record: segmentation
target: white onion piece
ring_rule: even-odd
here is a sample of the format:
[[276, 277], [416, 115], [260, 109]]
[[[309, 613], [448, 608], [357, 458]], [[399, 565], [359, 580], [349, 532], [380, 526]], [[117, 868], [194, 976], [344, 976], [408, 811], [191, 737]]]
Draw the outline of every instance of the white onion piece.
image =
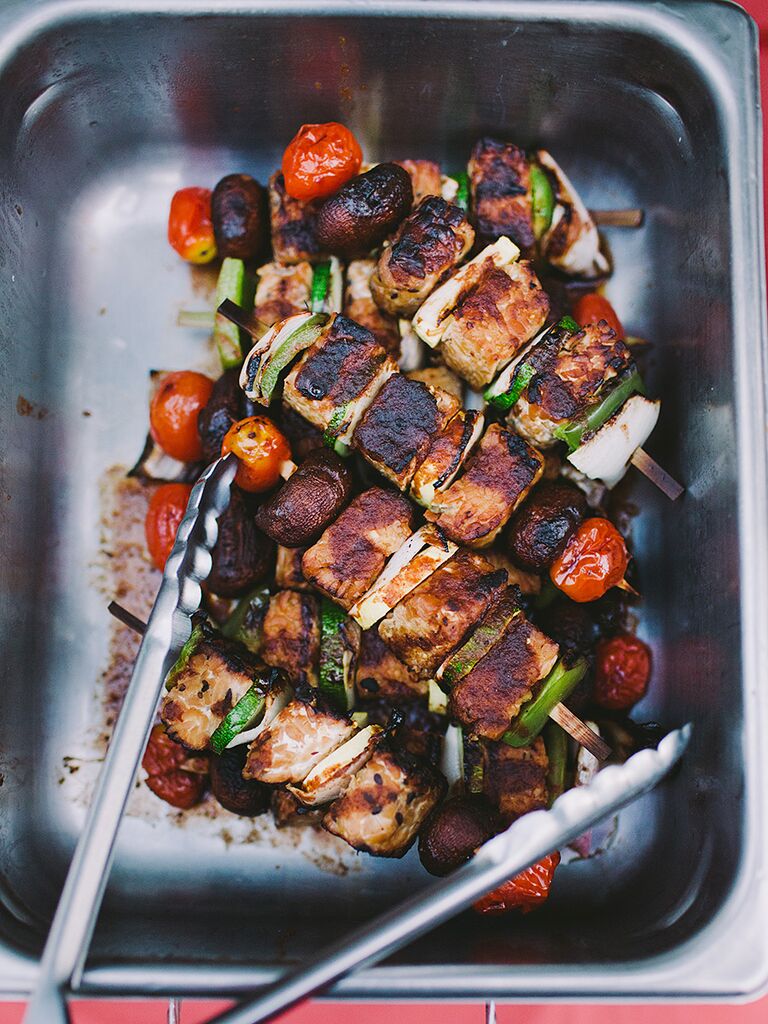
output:
[[[570, 275], [577, 276], [596, 277], [609, 272], [609, 265], [600, 248], [600, 240], [597, 228], [586, 206], [561, 167], [546, 150], [539, 150], [537, 154], [538, 161], [554, 175], [558, 183], [558, 190], [561, 195], [573, 208], [582, 224], [581, 230], [577, 238], [563, 254], [553, 259], [547, 257], [550, 263]], [[554, 212], [550, 227], [542, 240], [545, 254], [549, 246], [550, 237], [564, 215], [564, 207], [559, 203]]]
[[370, 758], [374, 752], [382, 728], [376, 725], [369, 725], [356, 733], [348, 740], [318, 763], [309, 773], [300, 786], [288, 785], [287, 789], [305, 806], [313, 806], [329, 802], [341, 796], [346, 789], [352, 777]]
[[568, 461], [577, 469], [591, 479], [601, 479], [609, 489], [616, 485], [626, 472], [630, 461], [636, 449], [642, 446], [656, 425], [660, 410], [660, 402], [650, 400], [640, 395], [632, 395], [616, 414], [574, 452], [568, 456]]
[[254, 375], [254, 386], [249, 391], [249, 365], [253, 359], [258, 359], [259, 371], [263, 368], [267, 354], [273, 352], [292, 334], [306, 323], [313, 314], [305, 311], [291, 316], [279, 322], [269, 329], [254, 345], [249, 352], [243, 363], [239, 380], [240, 385], [250, 399], [258, 400], [260, 395], [257, 389], [259, 374]]
[[458, 193], [459, 186], [458, 182], [455, 178], [445, 175], [441, 175], [441, 197], [447, 202], [453, 203]]
[[227, 745], [228, 749], [251, 742], [255, 739], [267, 728], [293, 697], [293, 693], [290, 687], [285, 686], [276, 694], [274, 699], [267, 705], [263, 718], [255, 727], [237, 734]]

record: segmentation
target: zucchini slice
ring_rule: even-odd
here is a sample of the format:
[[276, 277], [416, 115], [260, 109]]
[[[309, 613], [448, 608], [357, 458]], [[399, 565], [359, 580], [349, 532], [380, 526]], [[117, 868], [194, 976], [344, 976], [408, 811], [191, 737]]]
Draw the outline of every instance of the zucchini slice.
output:
[[[245, 309], [246, 275], [244, 261], [226, 256], [222, 262], [217, 282], [215, 296], [215, 310], [228, 298]], [[240, 327], [220, 314], [215, 313], [213, 334], [223, 369], [241, 366], [243, 359]]]
[[265, 698], [264, 687], [260, 684], [254, 683], [229, 712], [211, 735], [210, 744], [211, 748], [216, 755], [221, 754], [238, 734], [257, 723], [263, 715], [265, 708]]
[[349, 712], [354, 705], [355, 695], [354, 682], [360, 643], [359, 629], [341, 608], [325, 597], [320, 598], [320, 644], [319, 689], [338, 712]]
[[638, 394], [634, 394], [625, 401], [624, 405], [587, 440], [568, 456], [568, 461], [579, 471], [589, 478], [602, 480], [608, 488], [612, 488], [625, 474], [632, 457], [637, 448], [642, 446], [655, 427], [660, 413], [660, 402], [650, 400]]
[[264, 708], [263, 713], [256, 724], [245, 728], [234, 735], [227, 744], [227, 749], [250, 743], [254, 740], [267, 728], [293, 697], [293, 690], [285, 676], [275, 669], [271, 674], [271, 680], [264, 694]]
[[342, 307], [343, 293], [343, 275], [341, 263], [337, 257], [333, 256], [328, 260], [314, 266], [311, 288], [310, 305], [311, 314], [340, 312]]
[[165, 681], [165, 688], [169, 691], [173, 688], [178, 678], [185, 670], [190, 660], [198, 647], [213, 631], [208, 627], [204, 619], [194, 623], [192, 631], [189, 637], [182, 647], [175, 663], [169, 671]]

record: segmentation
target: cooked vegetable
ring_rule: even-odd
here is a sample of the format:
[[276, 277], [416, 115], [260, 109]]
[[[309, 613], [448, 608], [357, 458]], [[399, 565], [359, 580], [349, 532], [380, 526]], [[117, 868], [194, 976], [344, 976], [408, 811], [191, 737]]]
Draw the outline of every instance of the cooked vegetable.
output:
[[430, 679], [428, 685], [428, 710], [433, 713], [441, 715], [446, 715], [448, 710], [448, 702], [445, 694], [438, 684], [434, 679]]
[[[260, 336], [259, 335], [244, 361], [240, 376], [240, 385], [249, 399], [265, 404], [270, 404], [262, 390], [262, 380], [267, 361], [278, 352], [287, 353], [286, 345], [292, 341], [294, 355], [301, 351], [300, 342], [305, 342], [304, 348], [308, 347], [316, 341], [321, 328], [329, 320], [326, 316], [302, 311], [294, 313], [276, 322]], [[311, 329], [305, 332], [301, 329], [311, 323]], [[238, 310], [238, 315], [244, 318], [244, 311]]]
[[252, 653], [258, 653], [261, 646], [263, 630], [263, 622], [268, 606], [270, 598], [269, 588], [265, 585], [261, 585], [240, 599], [234, 609], [221, 628], [221, 632], [224, 637], [240, 642]]
[[469, 176], [466, 172], [462, 172], [456, 175], [457, 190], [453, 202], [461, 209], [465, 211], [469, 208], [470, 194]]
[[493, 809], [482, 796], [470, 795], [449, 798], [435, 810], [419, 834], [419, 856], [422, 864], [429, 873], [436, 876], [444, 876], [470, 860], [479, 847], [494, 835], [496, 830]]
[[245, 261], [256, 259], [264, 249], [267, 232], [266, 195], [264, 188], [249, 174], [230, 174], [218, 181], [211, 198], [212, 221], [219, 255], [225, 258], [230, 257]]
[[284, 463], [290, 460], [291, 452], [287, 440], [271, 420], [264, 416], [253, 416], [242, 420], [232, 426], [226, 435], [222, 444], [222, 454], [233, 451], [239, 461], [235, 481], [241, 489], [251, 492], [261, 492], [272, 489], [279, 480]]
[[223, 751], [221, 755], [211, 759], [211, 789], [214, 796], [223, 807], [233, 813], [247, 817], [255, 817], [269, 809], [272, 791], [269, 787], [261, 783], [243, 779], [242, 772], [247, 754], [244, 747]]
[[584, 416], [575, 421], [560, 425], [554, 431], [554, 435], [567, 444], [570, 452], [574, 452], [582, 443], [584, 439], [595, 432], [619, 410], [631, 395], [638, 392], [642, 393], [644, 388], [641, 376], [636, 369], [632, 369], [606, 394], [599, 403], [587, 410]]
[[530, 172], [533, 232], [536, 240], [541, 239], [551, 225], [555, 203], [554, 191], [548, 175], [541, 167], [534, 163], [530, 168]]
[[338, 748], [329, 754], [312, 769], [300, 785], [288, 785], [288, 789], [304, 806], [317, 806], [329, 803], [343, 795], [355, 775], [373, 756], [383, 730], [378, 725], [369, 725], [362, 728]]
[[594, 601], [601, 597], [614, 586], [622, 581], [629, 562], [629, 556], [623, 537], [609, 520], [595, 517], [584, 520], [567, 541], [565, 548], [552, 564], [550, 570], [550, 580], [571, 599], [578, 602]]
[[264, 710], [256, 725], [250, 726], [238, 733], [229, 741], [227, 749], [233, 749], [239, 746], [245, 746], [250, 744], [268, 728], [277, 716], [288, 704], [293, 698], [294, 692], [287, 675], [283, 672], [277, 672], [272, 675], [270, 683], [264, 690]]
[[574, 305], [573, 314], [575, 321], [582, 327], [592, 324], [597, 324], [602, 320], [606, 322], [609, 327], [613, 329], [618, 338], [625, 339], [625, 334], [622, 324], [609, 300], [597, 292], [592, 292], [581, 296]]
[[485, 420], [483, 414], [476, 410], [460, 410], [449, 421], [442, 431], [433, 438], [426, 455], [414, 473], [409, 492], [412, 498], [420, 504], [430, 509], [439, 504], [441, 493], [449, 488], [482, 437]]
[[589, 211], [560, 166], [546, 150], [539, 150], [536, 155], [538, 162], [549, 176], [555, 188], [555, 206], [550, 226], [541, 239], [540, 246], [543, 256], [552, 266], [569, 275], [587, 278], [596, 278], [607, 274], [611, 270], [608, 261], [601, 251], [599, 233]]
[[191, 760], [189, 752], [171, 738], [167, 733], [163, 725], [158, 724], [152, 727], [147, 745], [142, 758], [142, 766], [147, 775], [147, 786], [161, 799], [175, 807], [182, 809], [188, 809], [199, 803], [203, 796], [208, 782], [207, 769], [207, 762], [202, 762], [207, 770], [200, 772], [196, 762], [194, 771], [185, 769], [185, 765], [189, 765]]
[[278, 491], [260, 508], [256, 516], [256, 522], [265, 533], [285, 547], [305, 547], [317, 541], [325, 529], [337, 518], [349, 499], [352, 486], [352, 475], [344, 461], [336, 454], [326, 449], [320, 449], [310, 454]]
[[568, 755], [568, 734], [555, 722], [551, 720], [546, 723], [544, 731], [544, 739], [548, 761], [547, 781], [548, 801], [548, 806], [552, 805], [555, 801], [566, 789], [566, 778]]
[[353, 134], [344, 125], [334, 122], [320, 124], [304, 124], [287, 146], [282, 159], [282, 169], [287, 193], [295, 199], [307, 200], [331, 195], [358, 172], [362, 161], [362, 153], [359, 145]]
[[538, 572], [545, 570], [563, 549], [570, 535], [584, 517], [587, 507], [586, 497], [579, 488], [561, 481], [543, 481], [533, 492], [525, 503], [515, 514], [511, 521], [506, 535], [509, 550], [514, 562], [525, 568]]
[[208, 401], [198, 416], [197, 428], [203, 453], [203, 461], [210, 463], [219, 457], [224, 437], [233, 424], [248, 414], [248, 404], [239, 385], [239, 371], [235, 368], [228, 369], [215, 381]]
[[514, 591], [510, 589], [504, 592], [499, 600], [491, 606], [464, 644], [437, 669], [436, 678], [447, 692], [457, 683], [469, 673], [499, 639], [514, 618], [523, 614], [518, 604]]
[[174, 545], [177, 531], [185, 513], [192, 487], [187, 484], [173, 483], [164, 484], [157, 488], [150, 499], [145, 521], [145, 535], [149, 552], [155, 567], [162, 571]]
[[271, 401], [279, 382], [280, 376], [290, 365], [297, 356], [315, 343], [327, 324], [327, 316], [323, 314], [314, 314], [279, 344], [274, 344], [264, 358], [256, 384], [259, 392], [258, 399], [267, 404]]
[[640, 395], [633, 395], [624, 402], [623, 406], [590, 437], [568, 456], [568, 461], [580, 472], [591, 479], [601, 479], [608, 488], [612, 487], [624, 476], [630, 461], [655, 427], [660, 411], [660, 402], [650, 400]]
[[560, 861], [559, 851], [549, 855], [483, 897], [474, 904], [474, 909], [481, 914], [500, 915], [519, 908], [525, 914], [547, 900], [556, 868]]
[[211, 190], [197, 187], [186, 187], [176, 192], [171, 199], [168, 224], [168, 241], [181, 257], [189, 262], [199, 264], [207, 263], [216, 258], [217, 251], [213, 225], [211, 218]]
[[266, 578], [274, 566], [275, 548], [273, 542], [258, 529], [242, 492], [234, 487], [231, 491], [229, 504], [217, 521], [218, 533], [216, 543], [212, 551], [212, 568], [206, 580], [207, 589], [218, 596], [232, 598], [239, 597]]
[[413, 200], [411, 180], [406, 170], [394, 163], [382, 163], [346, 182], [333, 196], [326, 200], [318, 212], [316, 232], [320, 244], [329, 251], [346, 259], [363, 256], [376, 247], [393, 231], [410, 211]]
[[623, 711], [629, 709], [645, 695], [650, 678], [652, 662], [650, 649], [643, 641], [631, 634], [621, 634], [600, 641], [596, 650], [596, 673], [594, 691], [594, 701], [605, 709]]
[[[217, 282], [215, 296], [215, 306], [216, 310], [227, 298], [241, 306], [245, 305], [245, 268], [242, 260], [226, 256], [222, 263]], [[217, 312], [214, 321], [214, 339], [224, 371], [233, 367], [240, 367], [243, 359], [240, 327]]]
[[214, 384], [208, 376], [192, 371], [171, 371], [163, 377], [151, 401], [150, 408], [150, 431], [157, 444], [170, 456], [183, 462], [196, 462], [202, 459], [203, 451], [198, 431], [198, 417], [210, 399]]
[[340, 607], [323, 596], [320, 600], [320, 640], [319, 689], [335, 709], [342, 712], [351, 711], [355, 701], [355, 675], [360, 646], [360, 629]]
[[506, 411], [512, 408], [528, 385], [535, 372], [534, 367], [527, 358], [534, 350], [539, 341], [549, 332], [548, 326], [526, 346], [520, 352], [502, 371], [483, 393], [484, 399], [500, 410]]
[[309, 306], [311, 314], [337, 312], [341, 311], [341, 302], [342, 278], [341, 265], [336, 257], [332, 257], [329, 261], [318, 264], [313, 269]]
[[230, 710], [211, 736], [210, 741], [211, 748], [215, 754], [221, 754], [235, 736], [256, 724], [263, 714], [265, 705], [263, 686], [254, 684], [240, 699], [234, 707]]
[[562, 659], [558, 662], [541, 685], [536, 695], [523, 706], [516, 720], [510, 729], [503, 734], [502, 738], [504, 742], [513, 747], [527, 746], [537, 737], [546, 724], [550, 713], [556, 705], [566, 700], [587, 672], [587, 661], [582, 658], [569, 667]]

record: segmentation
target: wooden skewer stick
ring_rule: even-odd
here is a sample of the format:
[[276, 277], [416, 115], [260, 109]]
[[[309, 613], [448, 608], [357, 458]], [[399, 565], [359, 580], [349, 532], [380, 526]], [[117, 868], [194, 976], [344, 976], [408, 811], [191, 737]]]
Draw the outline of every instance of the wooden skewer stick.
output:
[[684, 488], [653, 459], [642, 447], [638, 447], [629, 461], [664, 493], [671, 500], [676, 500], [684, 493]]
[[128, 627], [140, 635], [144, 634], [147, 627], [145, 622], [126, 609], [116, 601], [112, 600], [108, 606], [108, 610], [111, 615]]
[[218, 307], [216, 312], [237, 325], [251, 335], [254, 340], [261, 338], [270, 328], [252, 314], [248, 314], [238, 305], [229, 299], [225, 299]]
[[644, 218], [644, 210], [636, 208], [630, 208], [628, 209], [598, 210], [590, 210], [591, 216], [596, 225], [601, 226], [623, 227], [628, 228], [638, 228], [643, 224]]
[[559, 725], [581, 745], [587, 749], [599, 762], [604, 762], [612, 753], [611, 748], [584, 722], [580, 719], [563, 704], [559, 703], [552, 711], [549, 717]]
[[616, 585], [618, 588], [639, 598], [641, 597], [640, 593], [633, 587], [629, 584], [625, 578], [622, 578]]

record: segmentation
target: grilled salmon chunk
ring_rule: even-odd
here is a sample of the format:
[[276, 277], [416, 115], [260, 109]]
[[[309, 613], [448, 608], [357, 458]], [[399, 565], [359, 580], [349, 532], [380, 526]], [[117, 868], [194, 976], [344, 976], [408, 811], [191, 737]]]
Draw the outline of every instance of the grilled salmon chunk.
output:
[[474, 240], [474, 231], [461, 209], [436, 196], [426, 196], [399, 227], [390, 246], [382, 252], [371, 282], [371, 291], [379, 307], [392, 314], [406, 316], [413, 314], [432, 291], [459, 264], [471, 247]]
[[268, 186], [272, 245], [275, 260], [282, 264], [297, 264], [303, 261], [316, 262], [327, 258], [327, 254], [322, 253], [315, 234], [315, 217], [322, 200], [314, 200], [306, 202], [293, 198], [287, 194], [282, 172], [276, 172], [269, 180]]
[[519, 748], [512, 747], [502, 742], [490, 742], [482, 744], [483, 758], [483, 791], [497, 812], [504, 825], [508, 825], [521, 816], [532, 811], [546, 808], [548, 800], [547, 778], [548, 760], [544, 740], [539, 735], [530, 746]]
[[361, 647], [356, 674], [355, 687], [360, 700], [372, 700], [381, 699], [396, 703], [400, 701], [427, 696], [427, 686], [425, 681], [417, 679], [403, 662], [398, 659], [381, 638], [376, 627], [362, 632]]
[[257, 283], [254, 301], [254, 317], [266, 326], [270, 326], [290, 316], [304, 311], [309, 307], [313, 271], [310, 263], [303, 261], [294, 265], [287, 266], [274, 262], [269, 263], [257, 269]]
[[480, 278], [460, 299], [441, 338], [441, 351], [446, 363], [478, 390], [491, 382], [497, 374], [544, 326], [549, 310], [549, 300], [530, 264], [525, 261], [487, 269]]
[[347, 268], [343, 310], [345, 316], [371, 331], [377, 342], [395, 359], [400, 356], [400, 335], [396, 320], [377, 306], [371, 291], [371, 278], [376, 266], [375, 260], [367, 259], [358, 259], [350, 262]]
[[426, 518], [436, 523], [453, 542], [481, 548], [492, 544], [513, 513], [542, 475], [544, 463], [543, 456], [515, 433], [499, 424], [492, 424], [467, 462], [463, 475], [439, 495], [439, 510], [427, 511]]
[[559, 646], [539, 630], [521, 614], [511, 620], [496, 643], [452, 689], [449, 698], [449, 708], [452, 718], [468, 729], [486, 738], [498, 740], [508, 728], [524, 703], [531, 698], [534, 686], [548, 674], [557, 660]]
[[410, 847], [427, 816], [443, 797], [447, 787], [444, 778], [432, 769], [405, 754], [382, 750], [377, 752], [353, 778], [344, 795], [332, 804], [323, 819], [323, 827], [359, 851], [382, 857], [401, 857]]
[[304, 700], [293, 700], [279, 713], [271, 723], [249, 746], [247, 759], [243, 771], [243, 777], [275, 785], [301, 782], [317, 764], [349, 738], [357, 729], [350, 719], [333, 711], [317, 708]]
[[309, 583], [347, 610], [369, 589], [384, 567], [387, 560], [409, 538], [413, 525], [413, 508], [405, 497], [393, 491], [376, 487], [364, 492], [354, 499], [331, 526], [326, 529], [318, 542], [306, 551], [302, 560], [302, 572]]
[[510, 237], [523, 252], [531, 251], [535, 240], [533, 228], [530, 164], [525, 152], [516, 145], [485, 137], [477, 141], [473, 149], [468, 166], [471, 200], [478, 237], [484, 242], [491, 242], [503, 235]]
[[404, 598], [380, 623], [379, 632], [382, 639], [416, 676], [423, 679], [431, 677], [442, 662], [461, 642], [466, 633], [480, 618], [506, 585], [507, 575], [505, 569], [498, 570], [476, 553], [463, 548]]
[[266, 664], [286, 671], [294, 683], [317, 686], [320, 633], [318, 601], [313, 595], [290, 590], [282, 590], [271, 597], [263, 625], [261, 656]]
[[406, 491], [417, 467], [425, 456], [432, 442], [460, 407], [460, 403], [453, 395], [397, 373], [389, 377], [363, 415], [354, 433], [353, 445], [368, 461], [401, 490]]

